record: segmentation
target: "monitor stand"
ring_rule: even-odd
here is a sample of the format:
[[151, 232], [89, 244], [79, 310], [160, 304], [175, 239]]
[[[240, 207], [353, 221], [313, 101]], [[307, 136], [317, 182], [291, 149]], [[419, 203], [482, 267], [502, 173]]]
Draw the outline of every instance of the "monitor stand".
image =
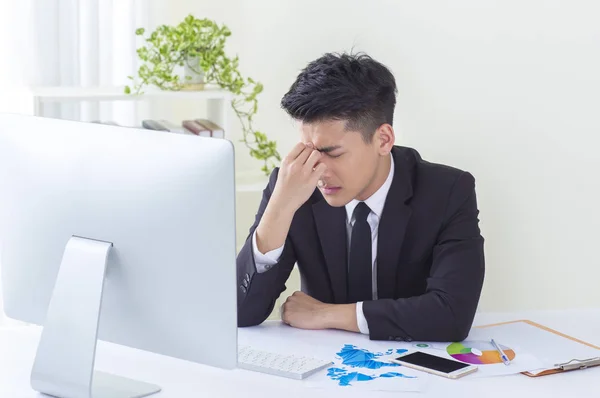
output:
[[50, 302], [31, 374], [31, 387], [38, 392], [62, 398], [136, 398], [143, 397], [159, 392], [161, 388], [154, 385], [102, 372], [94, 371], [94, 366], [103, 289], [108, 257], [112, 243], [72, 236], [67, 243]]

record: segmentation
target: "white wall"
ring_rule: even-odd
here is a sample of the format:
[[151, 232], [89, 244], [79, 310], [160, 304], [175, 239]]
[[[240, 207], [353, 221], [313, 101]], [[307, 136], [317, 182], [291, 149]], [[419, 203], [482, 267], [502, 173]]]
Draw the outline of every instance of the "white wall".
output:
[[[282, 152], [287, 152], [299, 137], [279, 107], [279, 101], [302, 66], [327, 51], [363, 50], [389, 66], [396, 75], [399, 91], [396, 118], [397, 143], [415, 147], [429, 160], [446, 163], [471, 171], [477, 179], [482, 229], [486, 240], [487, 274], [480, 310], [507, 310], [599, 306], [600, 290], [596, 289], [600, 274], [597, 242], [600, 237], [600, 119], [597, 114], [600, 107], [600, 3], [593, 1], [516, 0], [512, 1], [467, 0], [443, 1], [360, 0], [246, 1], [176, 1], [170, 1], [169, 20], [174, 21], [189, 13], [229, 23], [233, 31], [230, 48], [239, 53], [243, 70], [266, 84], [256, 124], [278, 140]], [[250, 159], [240, 155], [239, 162], [256, 168]]]

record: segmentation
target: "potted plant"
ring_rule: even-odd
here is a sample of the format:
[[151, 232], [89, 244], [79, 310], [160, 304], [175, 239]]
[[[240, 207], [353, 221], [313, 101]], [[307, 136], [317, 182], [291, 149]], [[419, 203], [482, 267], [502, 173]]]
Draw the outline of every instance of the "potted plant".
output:
[[[242, 141], [250, 151], [251, 156], [264, 162], [262, 170], [267, 176], [275, 166], [274, 160], [280, 161], [281, 157], [277, 150], [275, 141], [269, 140], [265, 134], [254, 129], [252, 123], [258, 109], [257, 96], [263, 91], [263, 85], [249, 77], [245, 79], [238, 70], [239, 62], [238, 56], [231, 58], [224, 52], [225, 42], [232, 32], [224, 25], [220, 26], [214, 21], [207, 19], [199, 19], [190, 14], [177, 26], [162, 25], [145, 37], [145, 45], [137, 49], [138, 56], [143, 63], [139, 67], [136, 78], [129, 76], [133, 83], [133, 87], [125, 86], [125, 94], [141, 94], [143, 86], [152, 85], [164, 90], [177, 90], [202, 89], [205, 84], [215, 84], [234, 94], [231, 105], [242, 126], [243, 137]], [[135, 33], [139, 36], [145, 36], [145, 28], [138, 28]]]

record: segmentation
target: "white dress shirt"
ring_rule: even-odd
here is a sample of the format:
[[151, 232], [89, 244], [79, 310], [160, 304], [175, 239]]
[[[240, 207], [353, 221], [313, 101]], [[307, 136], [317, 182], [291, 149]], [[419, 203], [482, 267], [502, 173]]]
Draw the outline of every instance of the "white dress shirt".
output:
[[[393, 157], [390, 153], [391, 165], [387, 178], [382, 186], [371, 196], [364, 201], [371, 210], [367, 218], [367, 221], [371, 228], [372, 244], [372, 284], [373, 300], [377, 300], [377, 255], [378, 227], [387, 195], [393, 179], [394, 171], [394, 162]], [[267, 271], [273, 267], [278, 261], [283, 251], [284, 246], [279, 247], [264, 254], [258, 250], [256, 242], [256, 232], [254, 232], [252, 239], [253, 251], [257, 272], [262, 273]], [[345, 206], [347, 215], [346, 223], [348, 242], [348, 249], [350, 246], [351, 231], [355, 221], [353, 215], [354, 210], [360, 201], [354, 199]], [[356, 313], [358, 325], [360, 332], [369, 335], [369, 330], [368, 325], [362, 309], [362, 302], [358, 302], [356, 306]]]

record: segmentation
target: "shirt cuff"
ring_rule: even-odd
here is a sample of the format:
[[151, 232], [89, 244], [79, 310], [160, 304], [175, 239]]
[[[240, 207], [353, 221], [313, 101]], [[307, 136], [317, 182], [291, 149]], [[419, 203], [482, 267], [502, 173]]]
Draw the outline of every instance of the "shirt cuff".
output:
[[259, 251], [257, 247], [256, 240], [256, 230], [252, 236], [252, 241], [253, 253], [257, 272], [262, 273], [268, 271], [274, 265], [278, 262], [283, 250], [284, 245], [278, 248], [272, 250], [264, 254]]
[[368, 324], [363, 312], [363, 302], [359, 302], [357, 303], [356, 304], [356, 314], [358, 326], [359, 329], [362, 334], [369, 335], [369, 329]]

